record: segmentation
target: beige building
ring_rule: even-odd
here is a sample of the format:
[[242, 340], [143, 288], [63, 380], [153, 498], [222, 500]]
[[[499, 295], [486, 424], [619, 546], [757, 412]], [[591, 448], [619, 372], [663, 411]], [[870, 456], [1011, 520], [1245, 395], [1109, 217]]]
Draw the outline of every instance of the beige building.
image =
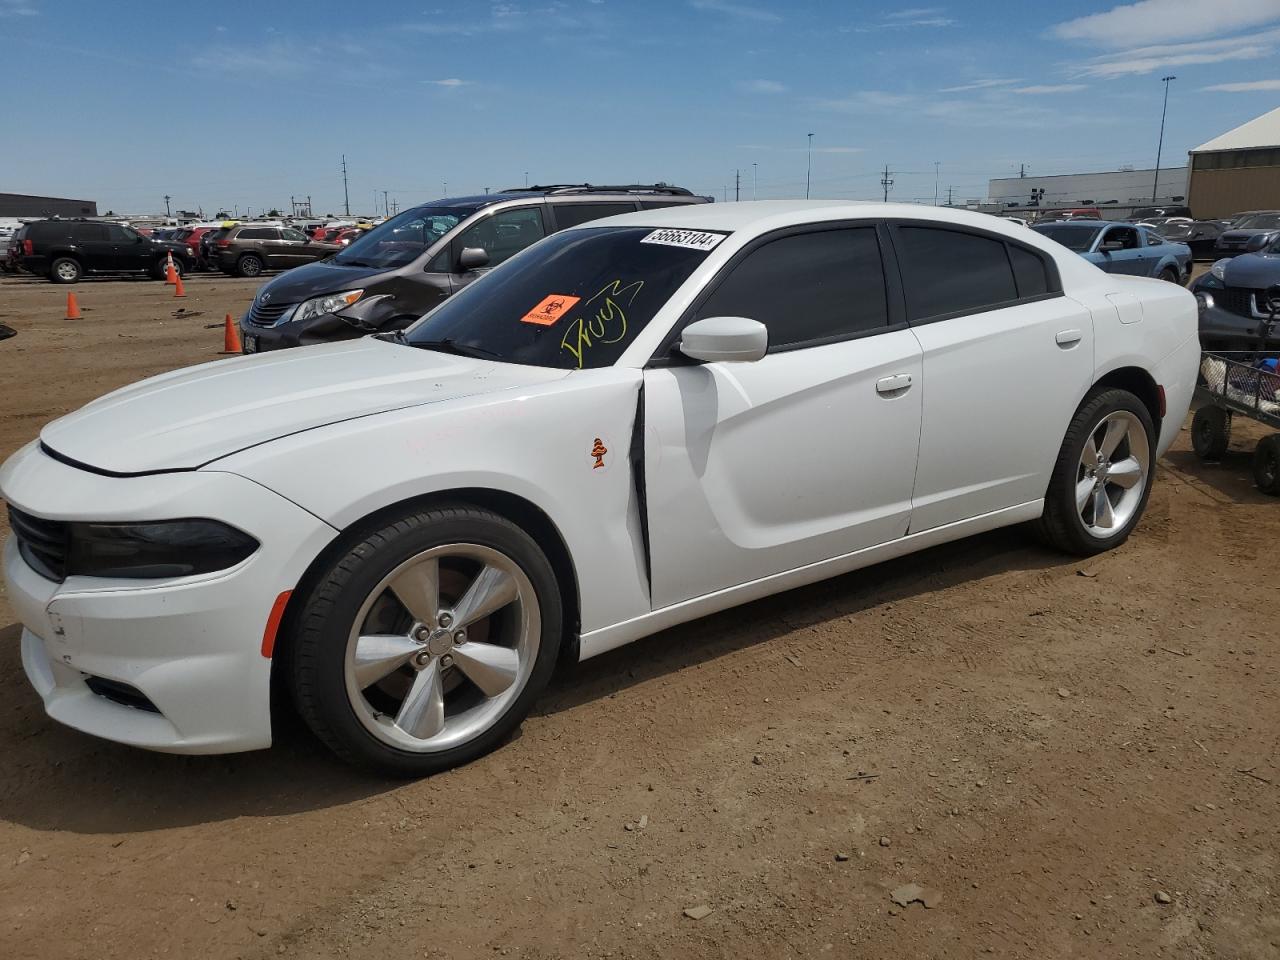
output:
[[1213, 139], [1190, 151], [1190, 174], [1188, 203], [1197, 219], [1225, 217], [1242, 211], [1264, 209], [1280, 209], [1280, 107]]

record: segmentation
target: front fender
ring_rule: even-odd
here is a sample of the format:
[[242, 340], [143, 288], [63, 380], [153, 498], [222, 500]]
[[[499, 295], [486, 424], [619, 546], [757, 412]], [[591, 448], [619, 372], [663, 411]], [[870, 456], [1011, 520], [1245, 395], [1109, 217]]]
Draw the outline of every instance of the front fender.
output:
[[346, 529], [365, 517], [408, 500], [463, 489], [493, 490], [521, 497], [543, 512], [560, 532], [578, 573], [581, 629], [586, 633], [651, 611], [636, 481], [629, 456], [642, 379], [639, 369], [609, 368], [575, 372], [551, 383], [496, 392], [378, 414], [299, 433], [239, 452], [208, 466], [250, 478], [298, 504], [338, 529]]

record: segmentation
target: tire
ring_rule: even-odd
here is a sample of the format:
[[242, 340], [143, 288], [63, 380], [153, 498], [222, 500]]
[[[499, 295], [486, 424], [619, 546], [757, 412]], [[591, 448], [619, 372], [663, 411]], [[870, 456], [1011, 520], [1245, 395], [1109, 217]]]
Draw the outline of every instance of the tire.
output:
[[1196, 411], [1191, 427], [1192, 448], [1201, 460], [1217, 462], [1222, 459], [1228, 448], [1232, 423], [1231, 414], [1224, 409], [1213, 406], [1204, 406]]
[[1259, 441], [1254, 454], [1252, 463], [1255, 483], [1259, 490], [1271, 496], [1280, 496], [1280, 434], [1272, 434]]
[[[1047, 543], [1065, 552], [1088, 557], [1114, 548], [1125, 541], [1142, 516], [1149, 497], [1155, 464], [1155, 432], [1150, 413], [1138, 397], [1123, 389], [1095, 388], [1077, 410], [1065, 435], [1046, 493], [1044, 510], [1038, 522], [1038, 532]], [[1095, 453], [1094, 467], [1088, 467], [1087, 447]], [[1109, 450], [1113, 430], [1122, 433]]]
[[1158, 278], [1181, 286], [1178, 272], [1171, 267], [1167, 267], [1161, 271]]
[[[448, 505], [409, 512], [352, 542], [313, 579], [287, 633], [287, 668], [297, 710], [317, 736], [344, 760], [388, 775], [417, 778], [467, 763], [494, 749], [517, 728], [553, 674], [565, 624], [559, 587], [551, 565], [532, 537], [500, 515], [466, 505]], [[395, 582], [419, 589], [433, 579], [419, 574], [434, 562], [437, 601], [415, 602], [420, 617], [410, 613], [398, 594], [421, 598], [431, 594], [391, 588]], [[485, 596], [480, 570], [492, 596], [501, 599], [509, 589], [516, 592], [482, 617], [466, 614], [466, 593]], [[357, 674], [356, 651], [366, 654], [359, 669], [374, 673]], [[367, 648], [360, 637], [377, 635], [378, 642]]]
[[55, 283], [74, 283], [82, 279], [83, 269], [80, 263], [72, 257], [59, 257], [52, 262], [49, 269], [49, 279]]
[[[162, 257], [157, 260], [152, 269], [152, 274], [155, 279], [163, 280], [167, 279], [167, 259]], [[180, 277], [184, 277], [186, 273], [183, 261], [175, 257], [173, 261], [176, 275]]]
[[255, 278], [261, 275], [264, 269], [264, 264], [262, 260], [258, 255], [249, 253], [240, 257], [236, 265], [236, 272], [240, 277], [251, 278]]

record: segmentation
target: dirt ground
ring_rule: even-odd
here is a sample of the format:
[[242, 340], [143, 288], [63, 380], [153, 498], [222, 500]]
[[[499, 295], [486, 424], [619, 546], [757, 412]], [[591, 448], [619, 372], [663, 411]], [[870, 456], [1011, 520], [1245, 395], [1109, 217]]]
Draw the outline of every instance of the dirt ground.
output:
[[[674, 629], [566, 672], [511, 743], [466, 768], [414, 784], [370, 779], [333, 762], [304, 729], [285, 729], [272, 751], [217, 758], [158, 756], [99, 741], [49, 722], [21, 672], [15, 616], [0, 593], [0, 958], [480, 958], [1082, 957], [1264, 958], [1280, 956], [1280, 654], [1275, 638], [1280, 504], [1253, 489], [1247, 456], [1261, 431], [1239, 423], [1230, 455], [1219, 466], [1198, 463], [1183, 436], [1162, 464], [1145, 520], [1124, 548], [1085, 563], [1044, 550], [1019, 529], [996, 532], [789, 593]], [[74, 286], [85, 318], [62, 320], [67, 289], [32, 279], [0, 281], [0, 320], [19, 332], [0, 344], [0, 457], [35, 436], [43, 423], [111, 388], [169, 368], [218, 358], [223, 314], [244, 310], [255, 282], [195, 277], [180, 302], [159, 282], [91, 281]], [[934, 905], [895, 906], [890, 893], [914, 882]]]

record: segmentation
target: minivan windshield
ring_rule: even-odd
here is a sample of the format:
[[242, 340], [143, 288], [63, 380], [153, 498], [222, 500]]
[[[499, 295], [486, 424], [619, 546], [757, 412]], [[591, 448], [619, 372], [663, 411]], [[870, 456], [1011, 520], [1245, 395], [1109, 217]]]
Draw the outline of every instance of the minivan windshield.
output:
[[481, 277], [443, 303], [406, 332], [403, 340], [411, 345], [520, 364], [567, 369], [589, 369], [611, 366], [726, 234], [722, 233], [633, 227], [604, 227], [567, 230], [545, 239]]
[[1096, 225], [1075, 224], [1063, 222], [1034, 225], [1033, 229], [1065, 246], [1069, 249], [1076, 252], [1083, 252], [1088, 251], [1098, 233], [1102, 228]]
[[1246, 218], [1234, 225], [1238, 229], [1275, 229], [1280, 228], [1280, 214], [1269, 213], [1254, 215]]
[[341, 264], [390, 269], [407, 264], [418, 257], [452, 228], [475, 211], [471, 209], [439, 206], [426, 206], [407, 211], [388, 220], [353, 241], [330, 261]]

